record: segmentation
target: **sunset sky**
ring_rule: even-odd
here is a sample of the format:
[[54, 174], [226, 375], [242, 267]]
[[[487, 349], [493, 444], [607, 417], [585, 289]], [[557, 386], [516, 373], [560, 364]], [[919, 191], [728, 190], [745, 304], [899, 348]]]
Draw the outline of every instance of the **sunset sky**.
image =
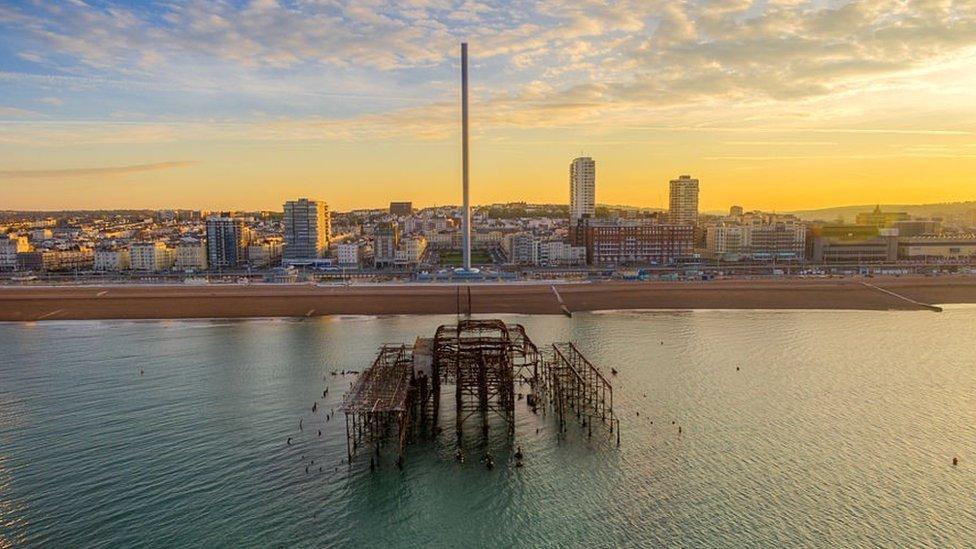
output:
[[866, 1], [730, 0], [711, 2], [653, 0], [520, 2], [514, 1], [397, 0], [107, 1], [0, 1], [0, 209], [124, 208], [280, 209], [282, 201], [299, 196], [324, 199], [336, 210], [384, 205], [391, 200], [410, 200], [421, 206], [459, 202], [459, 41], [470, 42], [472, 91], [472, 197], [475, 204], [504, 201], [568, 202], [568, 163], [581, 152], [597, 160], [597, 202], [659, 207], [666, 204], [668, 179], [685, 173], [700, 177], [702, 210], [726, 209], [731, 204], [778, 211], [849, 204], [946, 202], [976, 199], [976, 0]]

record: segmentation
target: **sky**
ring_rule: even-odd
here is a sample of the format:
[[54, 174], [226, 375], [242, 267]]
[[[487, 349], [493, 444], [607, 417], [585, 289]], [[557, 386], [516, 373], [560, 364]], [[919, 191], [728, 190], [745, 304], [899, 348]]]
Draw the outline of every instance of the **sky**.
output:
[[852, 204], [950, 202], [976, 199], [976, 0], [863, 1], [803, 0], [557, 0], [537, 3], [518, 0], [129, 0], [0, 0], [0, 210], [119, 208], [280, 209], [283, 201], [301, 196], [326, 200], [334, 210], [383, 206], [392, 200], [411, 200], [419, 206], [460, 203], [459, 42], [471, 44], [472, 202], [568, 202], [568, 166], [574, 156], [592, 156], [596, 161], [598, 203], [665, 207], [669, 180], [685, 173], [701, 179], [701, 210], [724, 210], [731, 206], [782, 211]]

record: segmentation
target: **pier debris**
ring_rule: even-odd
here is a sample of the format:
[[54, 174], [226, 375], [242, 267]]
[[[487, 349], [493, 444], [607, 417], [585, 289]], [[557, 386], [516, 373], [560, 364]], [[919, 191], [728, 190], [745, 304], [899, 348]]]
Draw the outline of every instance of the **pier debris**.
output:
[[[500, 320], [466, 319], [438, 327], [433, 338], [418, 338], [412, 347], [403, 344], [382, 346], [372, 364], [352, 382], [339, 407], [346, 419], [347, 456], [350, 464], [362, 445], [374, 444], [378, 456], [371, 459], [372, 467], [378, 466], [379, 443], [391, 439], [395, 442], [397, 467], [403, 468], [406, 444], [419, 434], [436, 438], [443, 430], [438, 424], [442, 384], [453, 385], [457, 449], [454, 455], [456, 462], [463, 463], [464, 426], [476, 417], [485, 445], [484, 463], [490, 470], [494, 463], [488, 435], [492, 416], [504, 420], [509, 438], [515, 434], [515, 402], [524, 396], [534, 414], [540, 406], [544, 415], [551, 409], [558, 423], [560, 437], [565, 436], [569, 416], [574, 414], [582, 430], [592, 437], [595, 424], [604, 424], [620, 445], [619, 421], [613, 411], [613, 389], [606, 376], [583, 356], [573, 343], [554, 343], [546, 353], [541, 353], [519, 324], [507, 324]], [[523, 453], [520, 445], [516, 454], [516, 466], [522, 466]], [[529, 392], [515, 391], [515, 384], [529, 384]], [[360, 372], [342, 369], [342, 375]]]

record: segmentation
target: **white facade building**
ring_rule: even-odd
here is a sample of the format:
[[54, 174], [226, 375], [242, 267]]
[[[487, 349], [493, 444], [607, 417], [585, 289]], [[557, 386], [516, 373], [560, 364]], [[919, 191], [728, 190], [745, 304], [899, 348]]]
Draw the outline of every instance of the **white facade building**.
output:
[[130, 257], [129, 250], [122, 248], [115, 248], [113, 249], [97, 249], [94, 251], [93, 264], [93, 270], [102, 272], [126, 270], [130, 268]]
[[338, 265], [358, 266], [360, 262], [360, 245], [357, 243], [341, 243], [337, 245], [336, 251]]
[[427, 240], [422, 236], [416, 235], [402, 239], [399, 247], [396, 252], [395, 264], [404, 266], [413, 265], [417, 265], [421, 260], [427, 247]]
[[586, 248], [582, 246], [575, 246], [561, 240], [544, 240], [537, 243], [537, 254], [536, 264], [542, 266], [571, 265], [579, 265], [585, 263], [586, 259]]
[[150, 272], [157, 272], [167, 270], [173, 266], [175, 259], [175, 251], [169, 248], [162, 242], [152, 242], [148, 243], [134, 243], [130, 245], [129, 252], [131, 269], [136, 270]]
[[744, 258], [759, 260], [790, 260], [801, 259], [805, 256], [806, 238], [806, 226], [800, 222], [788, 221], [761, 222], [757, 221], [749, 224], [722, 224], [706, 227], [706, 252], [708, 256], [733, 260]]
[[682, 175], [677, 179], [670, 180], [669, 207], [669, 222], [677, 224], [693, 224], [698, 222], [699, 191], [699, 180], [687, 175]]
[[706, 254], [712, 257], [727, 257], [731, 259], [747, 253], [746, 244], [747, 238], [746, 234], [747, 228], [740, 225], [731, 225], [721, 224], [706, 227]]
[[251, 267], [263, 267], [271, 265], [281, 258], [282, 254], [282, 244], [279, 239], [269, 238], [259, 242], [253, 243], [248, 246], [248, 262]]
[[508, 235], [505, 239], [504, 247], [510, 263], [518, 265], [533, 265], [537, 263], [537, 243], [538, 239], [530, 233], [525, 232]]
[[176, 251], [175, 264], [176, 268], [183, 270], [206, 270], [208, 265], [207, 260], [207, 249], [204, 242], [196, 240], [184, 240], [177, 246]]
[[580, 157], [573, 160], [570, 165], [570, 224], [575, 225], [585, 215], [591, 217], [595, 215], [595, 161], [589, 157]]

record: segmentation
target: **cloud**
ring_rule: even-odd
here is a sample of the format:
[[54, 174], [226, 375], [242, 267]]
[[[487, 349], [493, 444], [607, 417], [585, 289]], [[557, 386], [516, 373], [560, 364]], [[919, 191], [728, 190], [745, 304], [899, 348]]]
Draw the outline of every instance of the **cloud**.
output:
[[64, 104], [64, 101], [57, 97], [50, 96], [44, 97], [38, 99], [37, 101], [46, 105], [56, 106], [60, 106]]
[[21, 118], [28, 118], [41, 116], [41, 114], [35, 111], [14, 107], [0, 107], [0, 117]]
[[26, 170], [0, 170], [0, 178], [28, 179], [43, 178], [66, 178], [100, 176], [116, 176], [134, 173], [158, 171], [190, 166], [196, 164], [196, 161], [167, 161], [156, 163], [120, 166], [81, 168]]
[[[237, 102], [264, 112], [288, 111], [276, 119], [252, 121], [262, 136], [300, 135], [304, 138], [357, 139], [406, 135], [440, 139], [455, 130], [457, 44], [462, 38], [471, 42], [477, 121], [482, 129], [665, 121], [664, 125], [723, 124], [738, 115], [745, 125], [791, 123], [814, 114], [837, 120], [874, 108], [864, 97], [888, 88], [917, 86], [925, 80], [897, 81], [899, 76], [961, 58], [971, 70], [976, 58], [976, 13], [971, 0], [859, 0], [844, 2], [776, 1], [560, 0], [538, 3], [521, 0], [367, 0], [214, 2], [189, 0], [141, 7], [124, 3], [39, 3], [36, 7], [0, 6], [0, 22], [24, 60], [44, 60], [51, 74], [0, 73], [0, 83], [51, 90], [60, 85], [89, 93], [109, 89], [125, 95], [183, 92], [181, 105], [220, 99], [221, 105]], [[218, 132], [194, 127], [201, 118], [178, 130], [156, 124], [148, 139], [168, 139], [178, 134]], [[840, 101], [823, 112], [817, 99], [862, 94], [862, 103]], [[127, 105], [110, 105], [105, 113], [143, 109]], [[349, 107], [355, 102], [371, 101], [366, 107]], [[290, 111], [312, 112], [302, 118]], [[346, 112], [322, 114], [327, 109]]]

